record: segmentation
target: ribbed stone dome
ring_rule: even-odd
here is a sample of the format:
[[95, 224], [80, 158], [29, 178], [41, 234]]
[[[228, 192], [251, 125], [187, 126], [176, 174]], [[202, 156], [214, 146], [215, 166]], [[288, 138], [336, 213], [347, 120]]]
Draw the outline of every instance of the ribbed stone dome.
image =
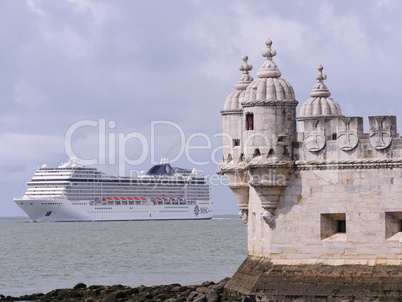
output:
[[248, 56], [244, 55], [243, 58], [243, 63], [244, 64], [240, 65], [239, 70], [243, 72], [242, 76], [236, 84], [235, 87], [236, 90], [229, 95], [226, 99], [224, 106], [224, 111], [229, 110], [233, 110], [242, 109], [241, 104], [243, 101], [245, 93], [245, 91], [248, 86], [253, 80], [253, 78], [249, 75], [249, 71], [251, 71], [253, 67], [247, 63], [248, 59]]
[[306, 101], [302, 106], [300, 112], [299, 118], [319, 117], [324, 116], [342, 116], [342, 111], [340, 105], [334, 99], [330, 98], [331, 93], [330, 92], [324, 83], [324, 80], [328, 77], [322, 73], [323, 68], [320, 64], [318, 68], [319, 72], [316, 77], [317, 83], [313, 89], [310, 94], [311, 98]]
[[272, 41], [267, 39], [266, 44], [267, 48], [262, 54], [266, 59], [257, 74], [259, 78], [250, 83], [247, 87], [244, 98], [244, 104], [250, 103], [248, 104], [264, 101], [295, 101], [295, 96], [293, 88], [290, 83], [280, 77], [281, 73], [276, 65], [271, 59], [276, 55], [276, 51], [271, 49]]

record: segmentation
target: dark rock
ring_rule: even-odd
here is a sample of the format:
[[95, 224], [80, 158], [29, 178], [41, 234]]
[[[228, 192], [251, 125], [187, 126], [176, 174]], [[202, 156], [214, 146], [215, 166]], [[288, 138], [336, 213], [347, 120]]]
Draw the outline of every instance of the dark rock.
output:
[[219, 296], [217, 292], [215, 291], [212, 292], [208, 293], [207, 292], [206, 297], [208, 302], [218, 302], [219, 300]]
[[201, 294], [199, 295], [195, 298], [194, 298], [193, 302], [208, 302], [206, 296], [207, 295]]
[[84, 296], [83, 292], [81, 292], [69, 289], [61, 289], [57, 292], [57, 296], [58, 296], [60, 300], [65, 300], [71, 298], [80, 298]]
[[123, 289], [126, 287], [120, 284], [116, 284], [109, 287], [113, 290], [118, 290]]
[[73, 288], [73, 290], [84, 289], [88, 288], [87, 287], [84, 283], [80, 283], [76, 284]]
[[241, 301], [241, 296], [237, 295], [228, 295], [224, 287], [227, 283], [229, 279], [224, 279], [218, 283], [210, 282], [205, 282], [200, 285], [181, 286], [180, 284], [175, 284], [147, 287], [142, 285], [138, 287], [133, 288], [119, 284], [110, 286], [96, 285], [87, 286], [83, 283], [79, 283], [71, 289], [57, 289], [45, 294], [38, 294], [28, 295], [17, 298], [0, 296], [0, 302], [24, 301], [47, 302], [79, 302], [83, 301], [90, 302], [124, 302], [128, 301], [133, 302], [149, 302], [147, 301], [161, 302], [225, 302]]
[[199, 295], [199, 293], [198, 293], [194, 291], [195, 292], [191, 292], [188, 297], [188, 298], [190, 301], [194, 299], [195, 297]]
[[203, 282], [201, 285], [201, 286], [208, 287], [214, 285], [215, 283], [211, 281], [205, 281], [207, 282]]
[[102, 285], [92, 285], [87, 288], [89, 289], [103, 289], [106, 287]]

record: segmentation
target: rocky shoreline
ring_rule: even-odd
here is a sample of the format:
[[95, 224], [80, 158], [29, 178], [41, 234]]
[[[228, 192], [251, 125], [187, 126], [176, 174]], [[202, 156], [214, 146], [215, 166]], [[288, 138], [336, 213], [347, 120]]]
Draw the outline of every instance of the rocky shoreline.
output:
[[0, 295], [0, 302], [25, 301], [48, 302], [52, 301], [75, 302], [100, 302], [141, 302], [145, 301], [166, 302], [183, 302], [187, 301], [198, 302], [213, 302], [236, 301], [242, 301], [242, 297], [231, 294], [225, 290], [225, 286], [230, 278], [226, 278], [217, 283], [211, 282], [205, 282], [199, 285], [195, 285], [183, 286], [179, 284], [174, 284], [148, 287], [146, 286], [141, 286], [133, 288], [121, 285], [114, 285], [110, 286], [96, 285], [88, 286], [82, 283], [77, 284], [72, 288], [57, 289], [45, 294], [39, 293], [17, 297], [6, 296]]

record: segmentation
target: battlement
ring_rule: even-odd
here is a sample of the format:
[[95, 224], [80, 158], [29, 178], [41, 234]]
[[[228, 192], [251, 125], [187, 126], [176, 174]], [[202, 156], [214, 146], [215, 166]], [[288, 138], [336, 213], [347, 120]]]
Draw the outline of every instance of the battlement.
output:
[[397, 120], [396, 116], [369, 116], [369, 122], [370, 126], [369, 133], [364, 133], [363, 117], [342, 117], [322, 117], [298, 118], [299, 125], [303, 132], [298, 132], [298, 159], [300, 162], [317, 161], [356, 161], [380, 159], [389, 159], [402, 158], [402, 140], [397, 132]]

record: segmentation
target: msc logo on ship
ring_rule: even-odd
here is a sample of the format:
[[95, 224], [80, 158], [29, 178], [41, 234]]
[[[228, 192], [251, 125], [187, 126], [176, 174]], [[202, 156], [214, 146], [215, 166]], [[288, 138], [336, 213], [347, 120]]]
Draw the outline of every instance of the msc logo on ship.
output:
[[194, 211], [195, 215], [198, 216], [201, 212], [201, 214], [205, 214], [209, 213], [209, 211], [208, 207], [203, 207], [201, 208], [197, 206], [195, 206]]
[[198, 216], [200, 211], [199, 207], [197, 206], [195, 206], [194, 211], [195, 215]]

